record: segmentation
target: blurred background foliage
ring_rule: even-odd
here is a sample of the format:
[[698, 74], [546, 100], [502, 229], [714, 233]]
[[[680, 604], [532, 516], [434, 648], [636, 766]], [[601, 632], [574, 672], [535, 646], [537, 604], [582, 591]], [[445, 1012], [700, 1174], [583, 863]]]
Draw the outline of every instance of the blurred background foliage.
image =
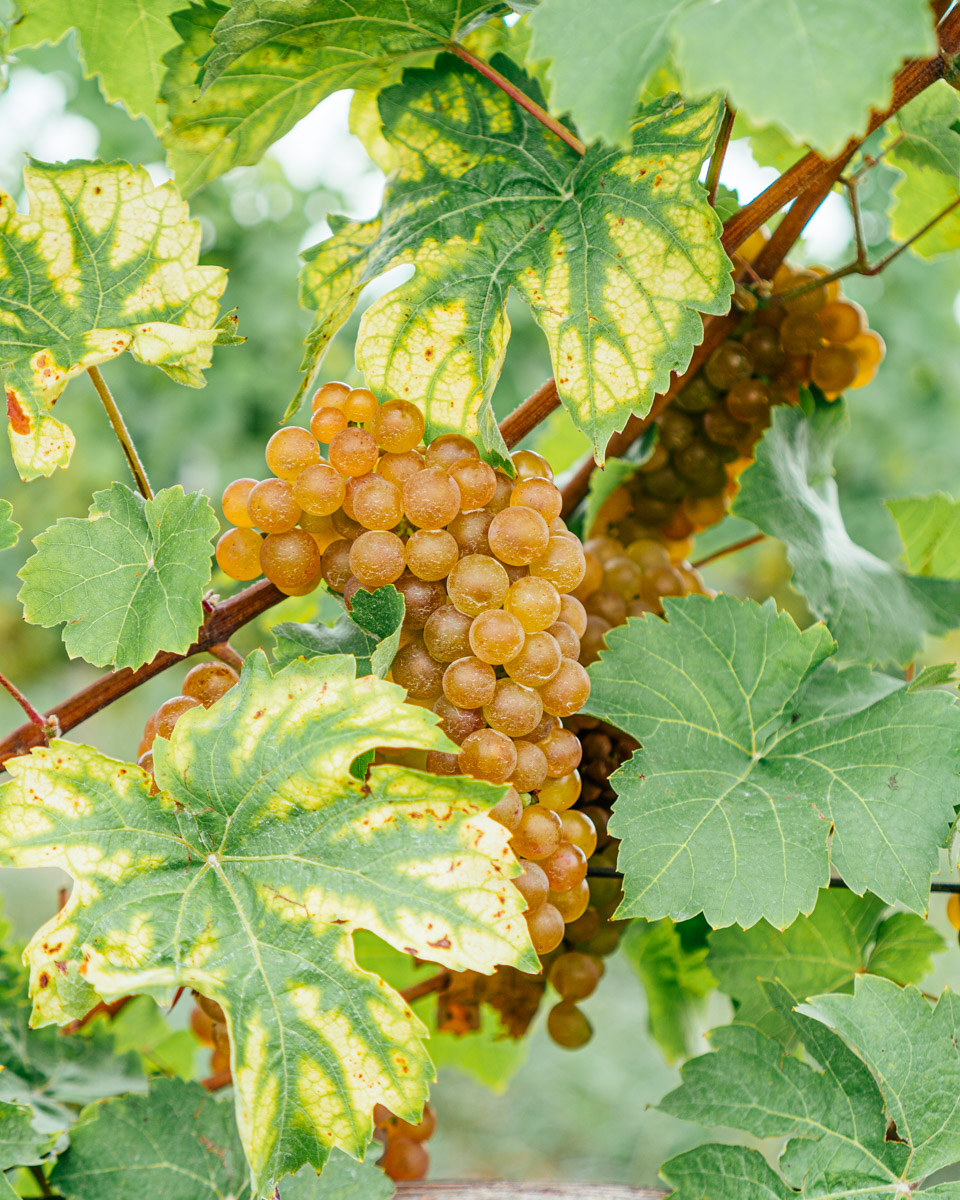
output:
[[[325, 236], [330, 211], [367, 219], [378, 209], [383, 177], [348, 130], [349, 96], [332, 95], [255, 166], [236, 170], [196, 196], [191, 207], [203, 226], [203, 261], [224, 266], [231, 272], [224, 307], [238, 309], [245, 346], [217, 351], [204, 391], [183, 389], [124, 355], [104, 369], [156, 485], [203, 489], [215, 502], [230, 478], [263, 472], [263, 447], [297, 385], [302, 340], [310, 319], [297, 303], [298, 252]], [[435, 1176], [555, 1177], [652, 1183], [663, 1158], [702, 1139], [702, 1131], [646, 1109], [674, 1084], [677, 1074], [647, 1032], [643, 990], [623, 956], [609, 960], [608, 978], [585, 1006], [597, 1032], [588, 1048], [574, 1055], [550, 1043], [541, 1027], [534, 1030], [527, 1057], [505, 1095], [497, 1094], [456, 1072], [443, 1069], [435, 1094], [441, 1120], [432, 1150]], [[887, 356], [874, 383], [850, 396], [852, 429], [839, 450], [838, 473], [844, 512], [853, 537], [890, 560], [900, 553], [896, 533], [881, 501], [892, 496], [960, 491], [960, 368], [956, 258], [924, 261], [907, 254], [879, 278], [846, 280], [845, 291], [868, 309], [870, 325], [887, 340]], [[6, 450], [0, 456], [0, 495], [10, 500], [24, 530], [17, 548], [4, 554], [0, 579], [0, 641], [4, 669], [43, 709], [95, 677], [94, 668], [66, 660], [58, 629], [42, 630], [21, 621], [16, 572], [32, 551], [30, 539], [62, 516], [84, 516], [93, 494], [127, 471], [89, 381], [80, 377], [60, 400], [79, 441], [72, 466], [50, 480], [21, 485]], [[26, 154], [46, 161], [96, 157], [146, 163], [157, 182], [168, 178], [161, 147], [147, 124], [104, 102], [94, 82], [83, 80], [72, 35], [56, 46], [25, 52], [6, 66], [6, 88], [0, 96], [0, 187], [23, 205], [22, 172]], [[120, 757], [132, 757], [144, 719], [178, 687], [184, 668], [163, 675], [91, 720], [74, 735]], [[802, 621], [804, 607], [789, 585], [789, 567], [776, 544], [764, 544], [706, 570], [711, 586], [758, 597], [772, 595]], [[551, 373], [545, 345], [524, 304], [510, 311], [514, 331], [495, 401], [498, 417], [509, 412]], [[722, 179], [746, 203], [792, 155], [780, 137], [747, 139], [745, 129], [728, 154]], [[6, 908], [22, 935], [54, 911], [58, 881], [53, 873], [1, 872]], [[852, 257], [851, 226], [842, 197], [834, 195], [815, 218], [796, 257], [834, 267]], [[895, 172], [880, 165], [870, 173], [862, 194], [868, 240], [876, 256], [889, 247], [884, 213]], [[558, 412], [528, 439], [562, 471], [582, 456], [586, 442]], [[355, 315], [335, 341], [326, 361], [325, 377], [359, 382], [351, 351], [358, 319]], [[261, 640], [269, 623], [310, 615], [318, 604], [317, 596], [290, 600], [236, 639], [241, 650]], [[736, 540], [750, 528], [730, 517], [701, 539], [703, 553]], [[956, 973], [958, 949], [951, 935], [951, 950], [939, 959], [936, 989]], [[726, 1019], [726, 1000], [716, 997], [701, 1016], [702, 1029]], [[0, 693], [0, 725], [9, 729], [22, 719], [16, 704]], [[933, 920], [948, 932], [940, 899]], [[926, 661], [938, 661], [938, 646], [929, 646]], [[388, 278], [368, 300], [392, 286]]]

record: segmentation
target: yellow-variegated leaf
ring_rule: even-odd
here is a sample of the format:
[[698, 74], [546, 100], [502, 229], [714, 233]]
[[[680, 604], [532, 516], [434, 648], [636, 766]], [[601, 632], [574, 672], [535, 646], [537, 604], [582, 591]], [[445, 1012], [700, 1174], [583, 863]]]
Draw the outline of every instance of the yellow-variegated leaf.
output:
[[261, 651], [249, 656], [239, 684], [210, 709], [192, 709], [154, 749], [157, 795], [143, 770], [62, 740], [6, 764], [14, 780], [0, 791], [0, 849], [14, 866], [60, 865], [77, 881], [67, 905], [35, 935], [28, 947], [36, 1024], [63, 1023], [84, 1013], [94, 1000], [142, 991], [164, 999], [177, 986], [191, 986], [222, 1004], [229, 1024], [237, 1119], [258, 1195], [301, 1164], [322, 1165], [334, 1145], [359, 1157], [370, 1139], [372, 1107], [379, 1101], [406, 1118], [417, 1119], [433, 1071], [422, 1040], [424, 1029], [397, 992], [356, 964], [351, 931], [367, 929], [398, 949], [455, 969], [490, 971], [501, 962], [536, 970], [518, 891], [508, 881], [517, 872], [505, 829], [484, 814], [504, 790], [470, 780], [441, 778], [397, 766], [375, 766], [363, 782], [350, 775], [355, 758], [379, 746], [450, 750], [434, 716], [404, 702], [403, 690], [374, 676], [356, 679], [353, 658], [298, 659], [273, 676]]
[[32, 479], [68, 465], [76, 441], [71, 429], [53, 415], [53, 406], [72, 377], [129, 349], [138, 361], [159, 366], [178, 383], [200, 388], [217, 338], [218, 301], [227, 281], [224, 268], [198, 265], [201, 231], [171, 182], [155, 188], [146, 170], [123, 163], [75, 162], [64, 164], [34, 163], [23, 172], [29, 211], [18, 212], [11, 197], [0, 194], [0, 369], [3, 373], [13, 456], [23, 479]]
[[[351, 313], [362, 286], [394, 265], [414, 264], [414, 276], [366, 310], [357, 340], [357, 360], [371, 388], [421, 404], [427, 420], [427, 438], [452, 430], [479, 440], [493, 460], [506, 454], [489, 404], [511, 333], [505, 306], [510, 287], [520, 291], [547, 337], [560, 398], [601, 457], [607, 440], [634, 413], [646, 413], [673, 370], [684, 369], [702, 335], [701, 313], [725, 312], [731, 291], [730, 264], [719, 242], [720, 224], [697, 180], [718, 128], [716, 101], [690, 105], [673, 96], [642, 107], [631, 129], [631, 148], [625, 152], [596, 144], [582, 157], [486, 79], [451, 55], [442, 55], [433, 69], [412, 69], [379, 96], [382, 131], [393, 160], [381, 215], [373, 222], [335, 224], [333, 236], [307, 253], [300, 302], [316, 312], [304, 362], [306, 377], [291, 412], [314, 380], [328, 341]], [[539, 88], [508, 59], [498, 55], [495, 66], [536, 98]]]

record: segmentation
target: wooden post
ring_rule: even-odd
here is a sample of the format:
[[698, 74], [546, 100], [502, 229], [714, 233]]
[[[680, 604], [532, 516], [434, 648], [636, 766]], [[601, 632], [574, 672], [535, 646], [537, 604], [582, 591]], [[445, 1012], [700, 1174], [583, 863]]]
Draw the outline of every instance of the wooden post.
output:
[[453, 1181], [449, 1182], [410, 1182], [397, 1184], [397, 1200], [663, 1200], [668, 1194], [665, 1190], [634, 1187], [629, 1185], [568, 1182]]

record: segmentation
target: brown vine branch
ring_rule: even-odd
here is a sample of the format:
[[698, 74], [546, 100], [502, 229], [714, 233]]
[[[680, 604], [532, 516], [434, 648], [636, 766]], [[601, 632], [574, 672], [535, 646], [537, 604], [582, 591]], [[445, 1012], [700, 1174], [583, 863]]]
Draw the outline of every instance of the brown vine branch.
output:
[[560, 402], [555, 381], [552, 377], [544, 383], [501, 422], [499, 427], [507, 447], [512, 448], [543, 421], [549, 414], [559, 407]]
[[[196, 654], [210, 651], [213, 646], [222, 644], [239, 629], [286, 597], [265, 579], [215, 606], [204, 622], [197, 640], [185, 654], [162, 653], [136, 671], [127, 668], [107, 673], [51, 710], [46, 720], [57, 719], [61, 731], [65, 733], [145, 682], [176, 664]], [[36, 725], [31, 722], [16, 729], [0, 743], [0, 767], [8, 758], [21, 754], [42, 743], [43, 738]]]
[[737, 542], [713, 552], [699, 559], [690, 565], [695, 569], [699, 569], [715, 561], [719, 560], [765, 540], [766, 534], [759, 533], [745, 538]]
[[729, 143], [732, 129], [735, 118], [735, 111], [726, 100], [723, 117], [711, 157], [705, 184], [708, 202], [711, 206], [715, 206], [722, 168]]
[[150, 484], [144, 467], [131, 436], [118, 407], [98, 367], [92, 365], [87, 371], [100, 398], [112, 427], [124, 453], [138, 489], [145, 499], [152, 499], [154, 494]]
[[456, 42], [450, 42], [448, 46], [449, 51], [468, 64], [493, 83], [514, 101], [582, 157], [586, 152], [586, 146], [576, 135], [503, 75], [484, 61]]

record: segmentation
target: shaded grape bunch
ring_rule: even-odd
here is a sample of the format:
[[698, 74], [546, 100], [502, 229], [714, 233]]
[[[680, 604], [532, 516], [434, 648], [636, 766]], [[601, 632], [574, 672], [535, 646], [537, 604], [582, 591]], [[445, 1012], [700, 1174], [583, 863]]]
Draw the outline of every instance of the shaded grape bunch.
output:
[[380, 1103], [374, 1107], [374, 1138], [383, 1146], [383, 1151], [377, 1162], [386, 1175], [394, 1181], [416, 1181], [425, 1178], [429, 1167], [429, 1154], [425, 1144], [434, 1134], [437, 1122], [436, 1113], [430, 1103], [424, 1106], [421, 1121], [415, 1124], [401, 1119]]

